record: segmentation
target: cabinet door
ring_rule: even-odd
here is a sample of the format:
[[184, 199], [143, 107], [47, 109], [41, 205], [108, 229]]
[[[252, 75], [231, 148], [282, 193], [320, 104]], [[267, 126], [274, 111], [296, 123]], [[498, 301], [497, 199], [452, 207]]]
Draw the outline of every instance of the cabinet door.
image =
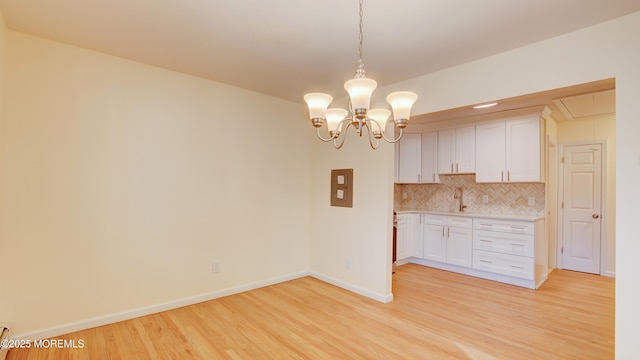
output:
[[430, 260], [442, 262], [446, 262], [447, 254], [445, 232], [445, 226], [423, 224], [424, 250], [424, 258]]
[[474, 173], [476, 167], [475, 163], [476, 157], [475, 153], [476, 149], [475, 138], [475, 126], [469, 126], [471, 127], [460, 128], [456, 129], [455, 150], [455, 173]]
[[449, 174], [454, 173], [455, 153], [455, 129], [450, 130], [438, 131], [438, 136], [437, 140], [438, 144], [438, 173], [443, 174]]
[[421, 159], [420, 160], [421, 151], [421, 134], [404, 134], [399, 142], [399, 155], [398, 159], [399, 163], [398, 170], [398, 183], [420, 183]]
[[402, 260], [408, 258], [410, 255], [408, 247], [409, 236], [408, 231], [408, 224], [406, 215], [399, 216], [398, 214], [397, 221], [396, 246], [396, 260]]
[[447, 230], [447, 237], [448, 237], [446, 246], [447, 258], [447, 263], [464, 267], [472, 267], [472, 250], [473, 246], [472, 229], [463, 228], [449, 227]]
[[505, 149], [506, 145], [505, 136], [505, 121], [490, 123], [476, 126], [476, 182], [480, 183], [484, 182], [497, 183], [505, 181]]
[[421, 156], [421, 160], [422, 164], [421, 169], [421, 183], [440, 183], [437, 166], [438, 162], [438, 149], [437, 132], [422, 133]]
[[526, 118], [528, 119], [511, 120], [506, 122], [506, 168], [507, 172], [505, 181], [514, 182], [541, 182], [541, 148], [540, 121], [539, 117]]
[[424, 254], [423, 233], [423, 214], [412, 214], [412, 218], [411, 245], [411, 256], [418, 258], [423, 258]]

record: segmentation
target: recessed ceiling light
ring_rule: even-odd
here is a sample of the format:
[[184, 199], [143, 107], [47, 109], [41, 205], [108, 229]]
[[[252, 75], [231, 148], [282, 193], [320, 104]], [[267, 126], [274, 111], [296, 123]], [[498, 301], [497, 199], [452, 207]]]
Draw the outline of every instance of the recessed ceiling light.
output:
[[475, 109], [479, 109], [486, 108], [494, 106], [498, 104], [497, 102], [493, 102], [495, 103], [491, 103], [479, 105], [472, 107]]

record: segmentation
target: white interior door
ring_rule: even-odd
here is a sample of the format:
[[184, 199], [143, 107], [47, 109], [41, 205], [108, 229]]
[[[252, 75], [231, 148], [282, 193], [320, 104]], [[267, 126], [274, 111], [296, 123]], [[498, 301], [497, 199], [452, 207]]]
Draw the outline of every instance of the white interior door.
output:
[[602, 159], [602, 147], [600, 143], [590, 145], [579, 145], [565, 146], [563, 150], [563, 185], [562, 243], [562, 268], [596, 274], [600, 274], [601, 225]]

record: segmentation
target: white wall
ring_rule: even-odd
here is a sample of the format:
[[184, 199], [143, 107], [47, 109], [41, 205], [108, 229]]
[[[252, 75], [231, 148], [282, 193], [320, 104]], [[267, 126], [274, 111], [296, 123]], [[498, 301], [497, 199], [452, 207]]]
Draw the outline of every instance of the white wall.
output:
[[616, 78], [617, 111], [616, 118], [616, 190], [616, 356], [620, 359], [640, 358], [640, 344], [637, 340], [636, 329], [640, 319], [640, 283], [636, 280], [640, 271], [640, 263], [637, 259], [640, 252], [640, 242], [637, 235], [637, 220], [639, 216], [640, 189], [637, 185], [640, 180], [640, 121], [640, 108], [637, 103], [640, 95], [640, 47], [637, 36], [640, 31], [640, 11], [627, 16], [555, 38], [393, 85], [376, 92], [384, 94], [393, 90], [404, 89], [416, 91], [422, 99], [415, 106], [415, 114], [421, 114], [522, 95], [609, 78]]
[[[0, 141], [4, 149], [2, 185], [2, 241], [3, 267], [11, 272], [2, 279], [2, 294], [8, 294], [0, 309], [0, 320], [12, 322], [14, 336], [250, 284], [304, 274], [309, 268], [310, 175], [308, 130], [302, 105], [15, 32], [7, 31], [4, 127]], [[212, 260], [221, 262], [221, 273], [211, 274]]]
[[568, 143], [582, 141], [606, 140], [606, 147], [605, 151], [606, 157], [606, 202], [603, 204], [606, 209], [603, 218], [606, 225], [606, 231], [604, 239], [606, 242], [606, 267], [602, 271], [611, 277], [615, 274], [616, 244], [616, 235], [615, 231], [616, 227], [616, 186], [616, 116], [604, 116], [604, 117], [582, 120], [567, 121], [558, 123], [558, 143]]
[[[311, 270], [322, 279], [386, 303], [392, 299], [391, 288], [391, 254], [393, 191], [393, 145], [383, 143], [378, 150], [374, 151], [370, 148], [366, 135], [359, 137], [350, 129], [344, 147], [340, 150], [335, 150], [332, 145], [315, 139], [313, 147], [312, 190], [312, 214], [310, 256]], [[330, 177], [331, 169], [352, 168], [354, 173], [353, 208], [330, 207]], [[345, 265], [349, 258], [353, 262], [350, 270]]]

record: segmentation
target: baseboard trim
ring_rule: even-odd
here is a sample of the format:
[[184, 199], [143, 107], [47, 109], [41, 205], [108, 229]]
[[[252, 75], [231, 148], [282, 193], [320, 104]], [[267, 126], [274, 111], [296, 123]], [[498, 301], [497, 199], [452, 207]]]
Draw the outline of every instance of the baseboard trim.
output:
[[244, 292], [308, 276], [314, 276], [308, 271], [304, 271], [282, 276], [281, 276], [247, 284], [171, 301], [103, 316], [96, 317], [39, 330], [15, 335], [11, 339], [28, 340], [36, 340], [50, 338], [74, 332], [88, 329], [113, 323], [174, 309]]
[[317, 279], [333, 285], [369, 298], [383, 303], [388, 303], [393, 301], [393, 293], [386, 294], [382, 294], [376, 293], [352, 284], [341, 281], [332, 277], [328, 276], [315, 272], [311, 272], [309, 275]]

